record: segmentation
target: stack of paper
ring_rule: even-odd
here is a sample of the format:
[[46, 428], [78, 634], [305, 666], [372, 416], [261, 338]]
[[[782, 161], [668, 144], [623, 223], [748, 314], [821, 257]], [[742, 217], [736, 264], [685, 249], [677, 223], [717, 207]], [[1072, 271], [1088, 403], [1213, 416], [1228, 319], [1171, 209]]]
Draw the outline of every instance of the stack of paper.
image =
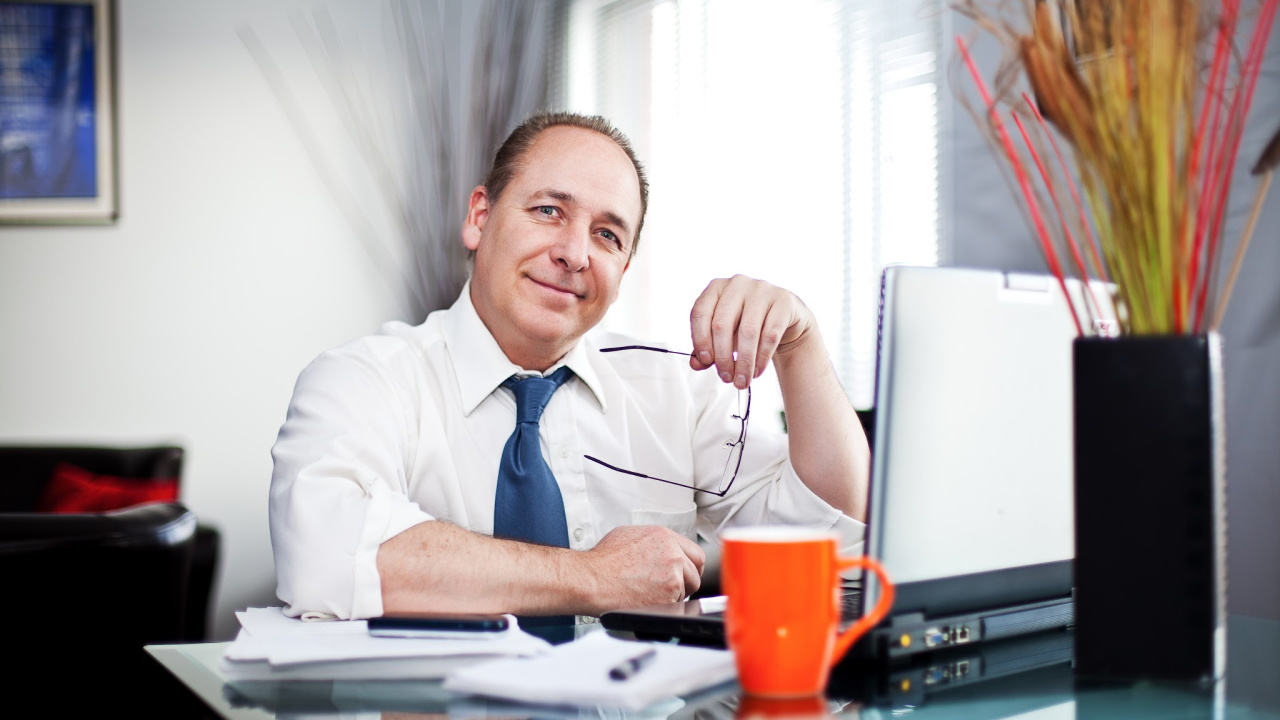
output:
[[[645, 709], [655, 703], [733, 680], [736, 676], [733, 654], [729, 651], [667, 644], [650, 645], [614, 638], [601, 631], [557, 647], [537, 657], [500, 659], [463, 668], [449, 674], [444, 683], [445, 689], [528, 703], [616, 708], [633, 711]], [[651, 647], [656, 648], [656, 657], [628, 679], [619, 681], [610, 678], [610, 670]]]
[[551, 646], [545, 641], [520, 630], [514, 617], [509, 615], [510, 629], [496, 637], [472, 639], [427, 639], [370, 637], [365, 621], [306, 622], [284, 615], [282, 608], [252, 608], [236, 614], [242, 626], [240, 633], [223, 655], [221, 669], [229, 680], [284, 680], [288, 679], [333, 680], [438, 678], [457, 668], [503, 656], [531, 656], [547, 652]]

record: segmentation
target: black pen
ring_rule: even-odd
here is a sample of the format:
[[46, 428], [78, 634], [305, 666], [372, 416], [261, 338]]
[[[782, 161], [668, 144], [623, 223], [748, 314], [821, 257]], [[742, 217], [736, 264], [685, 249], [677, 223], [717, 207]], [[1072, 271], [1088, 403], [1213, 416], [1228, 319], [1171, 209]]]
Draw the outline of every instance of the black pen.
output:
[[657, 653], [656, 648], [651, 648], [622, 662], [609, 670], [609, 676], [612, 680], [619, 681], [623, 681], [629, 679], [650, 663], [655, 658]]

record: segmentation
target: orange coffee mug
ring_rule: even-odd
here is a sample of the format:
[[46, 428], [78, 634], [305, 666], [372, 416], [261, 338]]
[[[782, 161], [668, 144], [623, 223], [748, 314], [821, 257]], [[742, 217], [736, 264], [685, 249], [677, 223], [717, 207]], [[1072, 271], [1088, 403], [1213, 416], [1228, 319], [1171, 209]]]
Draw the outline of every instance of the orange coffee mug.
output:
[[[749, 694], [774, 697], [799, 697], [819, 694], [824, 690], [832, 666], [846, 653], [853, 643], [883, 619], [893, 604], [894, 588], [880, 564], [864, 556], [845, 558], [838, 557], [838, 536], [835, 532], [788, 526], [732, 528], [723, 533], [722, 584], [727, 597], [726, 628], [729, 647], [734, 651], [741, 687]], [[840, 613], [840, 571], [857, 567], [875, 572], [882, 586], [881, 596], [874, 609], [837, 636]]]

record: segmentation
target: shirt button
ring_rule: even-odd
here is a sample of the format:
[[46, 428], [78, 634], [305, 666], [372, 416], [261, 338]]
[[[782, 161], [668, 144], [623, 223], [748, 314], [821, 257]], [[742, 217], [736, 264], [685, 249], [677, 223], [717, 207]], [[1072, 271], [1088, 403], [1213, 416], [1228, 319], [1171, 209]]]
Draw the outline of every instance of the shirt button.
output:
[[584, 530], [580, 527], [574, 529], [573, 534], [574, 539], [578, 541], [582, 540], [585, 534]]
[[568, 458], [570, 454], [570, 450], [569, 450], [568, 446], [562, 446], [559, 450], [559, 456], [562, 458]]

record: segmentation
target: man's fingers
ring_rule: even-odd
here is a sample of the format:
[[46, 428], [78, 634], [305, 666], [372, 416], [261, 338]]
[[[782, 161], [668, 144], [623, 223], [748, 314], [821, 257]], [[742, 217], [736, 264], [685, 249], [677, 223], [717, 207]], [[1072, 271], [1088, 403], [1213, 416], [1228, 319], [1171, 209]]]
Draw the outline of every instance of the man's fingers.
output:
[[697, 591], [701, 584], [701, 575], [705, 562], [705, 554], [701, 547], [694, 541], [677, 533], [676, 539], [679, 546], [684, 555], [682, 566], [684, 589], [685, 597]]
[[791, 319], [788, 313], [781, 311], [777, 305], [773, 305], [766, 317], [761, 330], [755, 361], [756, 361], [755, 377], [759, 376], [765, 370], [775, 354], [783, 336], [790, 325]]
[[768, 360], [760, 358], [760, 349], [765, 337], [766, 324], [770, 315], [774, 315], [772, 298], [768, 294], [754, 293], [747, 296], [737, 334], [737, 351], [733, 383], [739, 390], [745, 389], [766, 365]]
[[700, 588], [701, 582], [701, 567], [696, 567], [686, 556], [683, 566], [684, 597], [694, 593]]
[[726, 280], [718, 279], [711, 282], [694, 303], [690, 314], [691, 336], [694, 351], [691, 358], [691, 367], [696, 370], [702, 370], [714, 365], [714, 352], [711, 327], [714, 314]]
[[733, 382], [735, 370], [734, 354], [737, 349], [738, 339], [737, 335], [741, 320], [743, 307], [746, 295], [740, 281], [741, 276], [735, 276], [725, 286], [721, 292], [711, 320], [711, 330], [712, 344], [717, 375], [725, 382]]
[[694, 541], [682, 535], [676, 534], [677, 542], [686, 557], [695, 567], [697, 572], [701, 573], [705, 563], [705, 554], [701, 547]]

